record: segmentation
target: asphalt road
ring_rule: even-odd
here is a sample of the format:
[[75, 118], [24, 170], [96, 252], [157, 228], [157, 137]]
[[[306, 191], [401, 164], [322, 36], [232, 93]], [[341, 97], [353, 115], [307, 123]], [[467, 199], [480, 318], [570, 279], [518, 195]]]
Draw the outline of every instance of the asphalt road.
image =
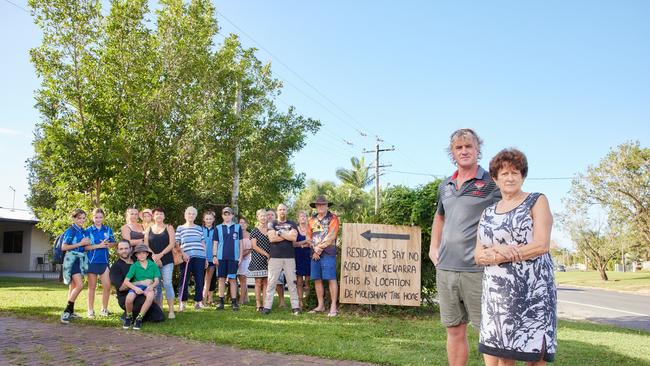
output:
[[558, 286], [558, 317], [566, 319], [578, 319], [613, 325], [628, 328], [644, 330], [650, 332], [650, 296], [619, 292], [594, 289]]

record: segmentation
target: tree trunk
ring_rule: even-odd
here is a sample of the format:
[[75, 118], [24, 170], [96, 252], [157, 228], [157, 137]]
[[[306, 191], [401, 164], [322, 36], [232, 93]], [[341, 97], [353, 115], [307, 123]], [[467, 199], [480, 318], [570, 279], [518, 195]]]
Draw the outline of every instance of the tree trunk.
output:
[[598, 271], [599, 269], [600, 276], [602, 280], [607, 281], [608, 281], [608, 277], [605, 270], [606, 268], [605, 266], [601, 265], [600, 265]]
[[100, 207], [100, 201], [101, 185], [101, 181], [98, 177], [95, 182], [95, 193], [94, 197], [93, 202], [94, 207], [96, 208]]

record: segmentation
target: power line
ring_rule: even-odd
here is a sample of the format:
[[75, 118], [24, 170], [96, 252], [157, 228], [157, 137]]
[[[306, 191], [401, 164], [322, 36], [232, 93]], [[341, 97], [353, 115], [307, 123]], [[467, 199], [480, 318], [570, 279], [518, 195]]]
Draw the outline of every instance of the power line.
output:
[[[344, 123], [348, 123], [344, 119], [334, 112], [329, 108], [294, 84], [281, 75], [275, 70], [271, 70], [271, 73], [276, 77], [281, 80], [286, 84], [297, 90], [300, 93], [321, 107], [326, 111]], [[334, 135], [337, 141], [346, 143], [347, 147], [349, 147], [349, 139], [344, 138], [339, 135], [330, 132], [330, 134]], [[216, 33], [225, 39], [227, 36], [219, 32]], [[275, 98], [281, 101], [288, 106], [290, 106], [290, 104], [283, 101], [278, 97]], [[259, 45], [255, 40], [251, 38], [253, 41]], [[362, 131], [356, 130], [357, 132], [362, 133]], [[326, 126], [324, 125], [321, 127], [326, 128]], [[242, 30], [242, 33], [246, 34]], [[251, 37], [247, 35], [247, 37]]]
[[[351, 120], [353, 122], [363, 129], [364, 127], [352, 116], [318, 89], [306, 80], [285, 63], [260, 43], [253, 38], [247, 33], [222, 13], [215, 10], [216, 13], [220, 15], [225, 20], [238, 30], [244, 35], [256, 44], [263, 50], [266, 52], [295, 76], [333, 106], [349, 117]], [[362, 131], [357, 130], [358, 133]]]
[[22, 6], [17, 4], [12, 1], [8, 0], [3, 0], [6, 2], [21, 10], [25, 11], [26, 13], [30, 14], [30, 11]]
[[380, 165], [379, 159], [380, 155], [380, 152], [384, 152], [395, 151], [394, 147], [388, 148], [383, 148], [385, 149], [380, 148], [380, 143], [381, 141], [378, 136], [376, 145], [375, 150], [368, 150], [364, 149], [363, 153], [375, 153], [375, 161], [374, 165], [375, 171], [375, 213], [377, 213], [379, 208], [379, 192], [380, 188], [379, 181], [379, 169], [385, 167], [389, 167], [393, 165]]

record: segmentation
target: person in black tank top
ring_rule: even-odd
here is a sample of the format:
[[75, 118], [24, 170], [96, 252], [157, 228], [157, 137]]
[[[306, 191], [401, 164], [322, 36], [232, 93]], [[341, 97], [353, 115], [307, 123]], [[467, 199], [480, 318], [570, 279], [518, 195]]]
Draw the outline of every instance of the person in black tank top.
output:
[[127, 208], [125, 215], [126, 217], [126, 224], [121, 227], [121, 233], [122, 239], [128, 240], [133, 247], [139, 244], [144, 244], [144, 229], [142, 225], [138, 222], [139, 217], [138, 210], [134, 208]]
[[162, 279], [159, 283], [156, 293], [155, 302], [162, 308], [162, 288], [164, 287], [169, 309], [169, 318], [175, 318], [174, 305], [175, 295], [172, 280], [174, 265], [173, 261], [172, 250], [175, 244], [175, 232], [172, 226], [164, 223], [165, 214], [162, 208], [157, 208], [153, 210], [153, 223], [147, 230], [144, 235], [144, 242], [153, 252], [152, 259], [160, 268]]

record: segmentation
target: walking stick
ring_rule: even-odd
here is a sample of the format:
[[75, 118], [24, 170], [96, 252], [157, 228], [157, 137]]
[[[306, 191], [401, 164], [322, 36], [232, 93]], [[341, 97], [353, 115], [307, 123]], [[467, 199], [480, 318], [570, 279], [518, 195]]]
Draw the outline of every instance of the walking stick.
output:
[[179, 296], [179, 308], [183, 300], [182, 299], [184, 291], [185, 284], [187, 279], [187, 273], [189, 265], [189, 260], [185, 262], [186, 266], [184, 273], [182, 284]]

